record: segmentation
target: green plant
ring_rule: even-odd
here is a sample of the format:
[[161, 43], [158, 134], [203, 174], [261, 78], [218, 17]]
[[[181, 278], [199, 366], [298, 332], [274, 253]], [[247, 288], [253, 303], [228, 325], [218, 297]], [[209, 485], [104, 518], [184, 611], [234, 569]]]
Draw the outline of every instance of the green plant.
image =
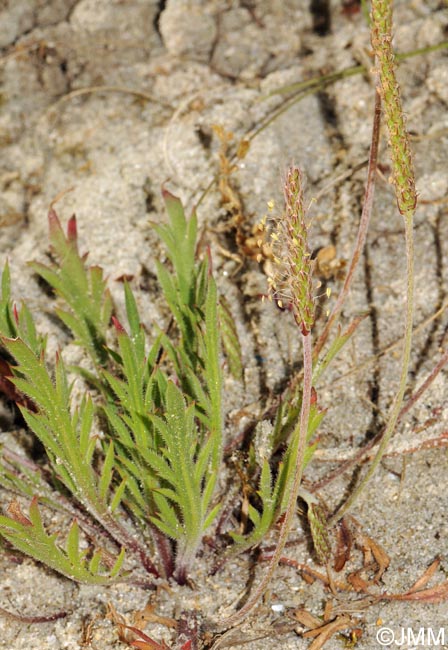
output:
[[[99, 267], [88, 267], [77, 249], [76, 222], [71, 218], [65, 237], [54, 209], [49, 214], [51, 246], [57, 262], [50, 267], [34, 263], [33, 269], [51, 285], [64, 307], [54, 310], [92, 360], [95, 371], [78, 369], [92, 388], [78, 403], [74, 404], [69, 373], [59, 353], [51, 370], [47, 365], [44, 343], [36, 335], [29, 312], [24, 306], [19, 312], [11, 302], [8, 267], [3, 274], [2, 314], [2, 344], [14, 361], [14, 377], [10, 382], [32, 402], [21, 408], [25, 421], [44, 446], [52, 472], [46, 481], [53, 487], [63, 486], [122, 549], [118, 557], [121, 566], [124, 549], [139, 556], [148, 571], [170, 575], [174, 569], [180, 582], [184, 579], [204, 532], [213, 521], [219, 506], [213, 502], [217, 475], [222, 453], [220, 375], [219, 371], [216, 288], [206, 261], [195, 262], [196, 219], [186, 220], [179, 202], [166, 192], [165, 197], [171, 221], [169, 226], [157, 228], [175, 268], [172, 274], [159, 264], [159, 277], [168, 304], [179, 328], [179, 344], [176, 348], [162, 332], [149, 347], [139, 316], [135, 300], [128, 284], [124, 288], [129, 332], [112, 316], [117, 342], [114, 350], [107, 346], [106, 340], [113, 307]], [[104, 567], [99, 561], [99, 552], [89, 564], [89, 573], [78, 573], [84, 559], [76, 552], [78, 536], [76, 523], [63, 548], [59, 546], [55, 537], [47, 536], [41, 524], [38, 505], [33, 503], [31, 520], [20, 522], [14, 515], [1, 518], [2, 536], [40, 560], [40, 546], [47, 548], [45, 561], [66, 575], [70, 573], [63, 561], [68, 558], [73, 566], [72, 577], [86, 581], [104, 581]], [[155, 569], [145, 538], [137, 542], [120, 522], [122, 506], [130, 510], [138, 527], [146, 524], [159, 548], [163, 569]], [[23, 478], [17, 466], [3, 472], [3, 484], [20, 490]], [[94, 428], [95, 411], [105, 419], [107, 433], [100, 443]], [[177, 541], [176, 568], [172, 566], [171, 550], [160, 533]], [[105, 574], [112, 579], [117, 575], [119, 566], [114, 564], [114, 570]], [[176, 380], [169, 378], [169, 372], [176, 372]], [[161, 363], [162, 350], [168, 359]]]
[[[33, 263], [32, 268], [50, 284], [57, 297], [56, 313], [90, 360], [86, 367], [67, 366], [61, 350], [53, 361], [46, 356], [46, 339], [38, 334], [27, 305], [17, 308], [11, 296], [9, 267], [3, 269], [0, 308], [1, 343], [4, 351], [2, 390], [18, 404], [25, 422], [45, 448], [45, 461], [39, 465], [5, 447], [1, 453], [0, 484], [14, 495], [0, 521], [0, 534], [7, 543], [75, 581], [103, 585], [119, 580], [142, 579], [141, 572], [187, 582], [205, 533], [213, 526], [224, 500], [217, 483], [226, 469], [224, 454], [225, 420], [222, 392], [224, 369], [222, 354], [228, 358], [228, 370], [241, 380], [241, 352], [229, 306], [219, 296], [208, 255], [197, 250], [197, 217], [186, 219], [179, 199], [164, 191], [169, 223], [155, 227], [165, 247], [168, 263], [157, 265], [159, 281], [171, 319], [168, 331], [158, 331], [151, 342], [141, 322], [136, 300], [128, 283], [123, 284], [127, 324], [118, 321], [101, 269], [89, 265], [77, 247], [76, 220], [70, 219], [65, 235], [53, 208], [49, 214], [52, 266]], [[273, 299], [292, 310], [304, 343], [302, 382], [292, 382], [278, 408], [264, 454], [253, 452], [248, 475], [255, 492], [248, 506], [248, 524], [245, 532], [230, 532], [233, 543], [228, 553], [239, 553], [259, 544], [280, 519], [280, 536], [268, 570], [254, 595], [239, 612], [221, 624], [226, 628], [242, 620], [259, 600], [282, 554], [299, 496], [305, 501], [317, 557], [325, 564], [330, 556], [326, 518], [317, 498], [302, 488], [300, 479], [316, 448], [312, 440], [325, 413], [312, 398], [312, 387], [356, 329], [363, 317], [355, 319], [345, 332], [338, 332], [324, 353], [313, 361], [311, 333], [314, 322], [314, 282], [308, 243], [301, 173], [292, 167], [285, 183], [286, 208], [273, 233], [277, 276], [271, 280]], [[46, 521], [47, 511], [54, 509], [70, 519], [65, 536], [51, 531]], [[82, 377], [84, 390], [74, 392], [74, 378]]]
[[[0, 467], [0, 484], [14, 496], [0, 519], [0, 534], [7, 543], [75, 581], [98, 584], [137, 579], [146, 571], [145, 584], [152, 584], [153, 577], [173, 578], [183, 585], [188, 581], [205, 534], [215, 526], [225, 500], [218, 479], [230, 471], [223, 451], [227, 441], [225, 402], [222, 395], [226, 371], [242, 381], [241, 349], [229, 304], [218, 293], [208, 252], [199, 250], [196, 215], [186, 218], [180, 201], [167, 191], [163, 192], [170, 223], [154, 226], [166, 252], [167, 263], [157, 262], [158, 278], [170, 320], [168, 327], [151, 337], [146, 333], [130, 283], [123, 283], [127, 323], [119, 321], [100, 267], [87, 265], [87, 258], [79, 253], [75, 218], [69, 219], [66, 235], [53, 208], [49, 212], [50, 239], [54, 261], [49, 265], [33, 263], [32, 268], [52, 289], [58, 298], [54, 312], [84, 352], [88, 362], [80, 367], [68, 366], [62, 349], [54, 360], [47, 357], [45, 338], [38, 333], [27, 305], [17, 308], [12, 298], [8, 265], [3, 269], [0, 308], [0, 334], [3, 354], [1, 390], [18, 404], [26, 424], [43, 445], [45, 460], [36, 464], [4, 447]], [[377, 94], [365, 203], [357, 240], [342, 292], [322, 334], [313, 344], [315, 293], [301, 174], [297, 168], [289, 169], [285, 185], [286, 205], [273, 233], [276, 274], [271, 280], [273, 299], [291, 311], [301, 335], [303, 354], [302, 372], [292, 380], [271, 418], [274, 423], [263, 454], [250, 443], [247, 479], [253, 492], [248, 502], [246, 529], [228, 532], [232, 542], [228, 553], [240, 553], [262, 543], [275, 524], [280, 524], [279, 540], [260, 585], [241, 610], [221, 624], [227, 628], [241, 621], [261, 598], [283, 552], [299, 496], [305, 502], [317, 558], [325, 565], [330, 557], [327, 521], [317, 497], [302, 488], [302, 475], [317, 445], [312, 440], [325, 414], [313, 399], [313, 387], [360, 323], [360, 316], [343, 331], [328, 337], [346, 298], [364, 242], [372, 205], [380, 120], [380, 98]], [[380, 50], [390, 36], [390, 18], [386, 15], [386, 27], [377, 35], [384, 101], [395, 157], [395, 178], [408, 235], [409, 270], [407, 324], [400, 386], [379, 451], [360, 488], [374, 472], [399, 417], [404, 392], [412, 328], [412, 237], [413, 185], [412, 169], [402, 170], [409, 155], [389, 59], [391, 50]], [[52, 508], [69, 518], [65, 536], [53, 532], [45, 517]], [[387, 7], [377, 2], [379, 15], [374, 14], [375, 29]], [[340, 518], [359, 492], [355, 492], [333, 519]], [[80, 377], [84, 385], [80, 395], [73, 381]], [[392, 88], [392, 101], [386, 94]]]
[[[229, 368], [239, 374], [241, 365], [239, 345], [228, 306], [219, 299], [208, 256], [197, 258], [197, 226], [195, 214], [187, 221], [179, 200], [165, 190], [164, 195], [170, 222], [155, 227], [164, 245], [172, 270], [158, 262], [158, 277], [170, 313], [178, 328], [174, 338], [161, 330], [151, 343], [142, 325], [134, 295], [126, 282], [124, 288], [127, 322], [126, 328], [117, 319], [101, 268], [89, 266], [78, 250], [75, 218], [70, 219], [65, 236], [54, 208], [49, 212], [50, 240], [54, 262], [49, 266], [33, 263], [32, 268], [53, 288], [58, 300], [54, 311], [90, 359], [90, 367], [66, 367], [63, 351], [52, 361], [46, 358], [45, 339], [38, 335], [26, 305], [17, 310], [11, 298], [9, 269], [6, 265], [2, 278], [1, 341], [9, 360], [9, 384], [23, 399], [17, 400], [25, 422], [44, 446], [48, 466], [31, 476], [21, 459], [4, 453], [0, 481], [16, 495], [33, 496], [28, 514], [24, 514], [16, 499], [0, 520], [0, 533], [9, 543], [67, 576], [83, 582], [102, 583], [121, 578], [125, 551], [128, 571], [135, 560], [153, 575], [175, 576], [181, 584], [186, 581], [205, 531], [213, 524], [222, 501], [216, 487], [223, 464], [223, 435], [222, 376], [220, 345], [229, 358]], [[261, 462], [258, 492], [261, 506], [249, 508], [250, 530], [246, 535], [233, 533], [235, 548], [240, 551], [260, 542], [284, 511], [293, 474], [304, 462], [305, 447], [323, 415], [313, 406], [308, 436], [302, 438], [298, 450], [296, 436], [276, 470], [269, 455]], [[77, 515], [64, 542], [46, 530], [41, 510], [45, 504]], [[88, 533], [90, 524], [103, 530], [102, 545], [80, 551], [80, 529]], [[73, 377], [82, 376], [86, 387], [83, 396], [73, 395]], [[58, 491], [73, 502], [69, 509], [58, 496]], [[109, 549], [110, 539], [120, 552]]]

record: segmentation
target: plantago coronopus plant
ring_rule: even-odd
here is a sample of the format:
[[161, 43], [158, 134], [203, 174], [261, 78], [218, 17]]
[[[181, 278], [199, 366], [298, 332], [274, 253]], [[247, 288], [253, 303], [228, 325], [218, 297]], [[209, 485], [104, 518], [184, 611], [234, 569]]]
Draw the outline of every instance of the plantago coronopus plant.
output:
[[[130, 282], [124, 282], [124, 315], [118, 315], [102, 271], [79, 252], [76, 220], [72, 217], [65, 232], [53, 207], [49, 215], [51, 258], [47, 264], [33, 263], [32, 268], [52, 289], [56, 299], [49, 307], [84, 352], [84, 367], [67, 366], [64, 349], [49, 359], [45, 339], [37, 330], [29, 307], [13, 302], [9, 266], [5, 264], [0, 285], [0, 392], [19, 407], [29, 433], [39, 440], [45, 452], [42, 465], [5, 447], [0, 450], [0, 485], [11, 497], [0, 517], [0, 536], [8, 544], [74, 581], [105, 586], [122, 579], [153, 587], [156, 579], [189, 583], [206, 534], [221, 536], [219, 547], [231, 537], [225, 557], [259, 546], [278, 524], [278, 541], [262, 580], [241, 610], [215, 625], [214, 632], [237, 625], [250, 613], [266, 591], [283, 552], [293, 522], [299, 497], [305, 501], [317, 559], [328, 568], [331, 551], [329, 528], [350, 507], [379, 464], [402, 409], [410, 354], [413, 311], [413, 255], [412, 224], [416, 201], [414, 173], [394, 66], [391, 1], [372, 0], [372, 39], [378, 78], [366, 194], [357, 237], [342, 289], [318, 339], [314, 342], [317, 282], [311, 252], [303, 176], [298, 166], [289, 167], [284, 182], [284, 209], [271, 227], [271, 240], [267, 243], [266, 221], [253, 228], [243, 242], [244, 231], [239, 229], [237, 238], [247, 258], [266, 262], [271, 300], [294, 319], [302, 345], [302, 366], [282, 394], [274, 396], [252, 439], [247, 435], [250, 451], [237, 466], [234, 482], [244, 487], [241, 505], [223, 492], [233, 469], [226, 456], [232, 420], [222, 393], [227, 388], [226, 371], [243, 387], [245, 365], [230, 301], [224, 300], [212, 272], [212, 253], [201, 254], [196, 215], [186, 218], [180, 199], [163, 189], [168, 222], [154, 225], [166, 258], [156, 262], [158, 281], [168, 317], [166, 330], [154, 325], [152, 337], [144, 325]], [[308, 494], [302, 484], [303, 474], [315, 451], [312, 439], [326, 412], [318, 406], [317, 389], [322, 375], [366, 315], [358, 315], [330, 340], [329, 331], [340, 315], [365, 241], [372, 206], [382, 104], [388, 129], [397, 204], [405, 223], [407, 260], [406, 321], [400, 382], [377, 454], [357, 489], [330, 520], [316, 493]], [[49, 531], [47, 511], [57, 511], [70, 520], [62, 535]], [[166, 648], [133, 626], [133, 646]], [[185, 624], [177, 629], [177, 648], [197, 647], [196, 631], [184, 640]], [[217, 513], [227, 510], [240, 519], [231, 531], [225, 530]], [[183, 623], [197, 619], [187, 613]]]

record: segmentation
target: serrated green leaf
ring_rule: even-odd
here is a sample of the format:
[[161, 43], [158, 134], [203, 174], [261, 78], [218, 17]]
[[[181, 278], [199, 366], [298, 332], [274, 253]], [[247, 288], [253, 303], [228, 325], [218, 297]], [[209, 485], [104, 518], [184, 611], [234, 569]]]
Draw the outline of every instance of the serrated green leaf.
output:
[[36, 329], [32, 315], [26, 303], [22, 303], [19, 313], [19, 320], [18, 333], [20, 338], [29, 346], [36, 356], [41, 356], [45, 350], [46, 344], [46, 337], [39, 334]]
[[97, 550], [93, 554], [89, 562], [88, 567], [88, 571], [93, 575], [97, 574], [100, 570], [101, 565], [102, 555], [101, 551]]
[[173, 485], [177, 483], [175, 470], [171, 467], [169, 463], [165, 460], [161, 454], [150, 450], [149, 449], [145, 456], [147, 460], [151, 466], [161, 482], [165, 481]]
[[111, 513], [115, 512], [121, 503], [126, 489], [128, 485], [128, 479], [124, 478], [120, 483], [114, 494], [109, 506]]
[[253, 506], [249, 504], [248, 509], [248, 515], [250, 520], [256, 528], [260, 523], [261, 519], [260, 513]]
[[[133, 513], [137, 530], [150, 520], [161, 532], [177, 540], [177, 555], [191, 563], [204, 532], [217, 516], [221, 505], [213, 501], [222, 455], [222, 436], [220, 343], [217, 290], [206, 259], [199, 263], [196, 258], [197, 218], [186, 219], [181, 202], [174, 196], [165, 194], [170, 223], [156, 228], [167, 249], [173, 267], [158, 266], [159, 280], [174, 321], [172, 341], [162, 332], [152, 345], [147, 344], [135, 297], [129, 285], [125, 282], [124, 291], [129, 334], [117, 327], [110, 350], [104, 344], [113, 306], [102, 271], [98, 266], [88, 266], [78, 252], [75, 223], [71, 219], [66, 235], [55, 213], [50, 211], [50, 235], [55, 263], [47, 266], [37, 264], [32, 267], [55, 289], [59, 304], [56, 313], [93, 359], [93, 370], [79, 370], [92, 390], [92, 396], [73, 403], [66, 369], [61, 358], [50, 375], [43, 358], [41, 341], [26, 306], [19, 311], [18, 332], [26, 340], [8, 344], [17, 362], [16, 385], [36, 403], [37, 412], [22, 409], [27, 423], [46, 447], [54, 484], [63, 484], [84, 510], [123, 547], [112, 571], [107, 572], [99, 550], [89, 550], [90, 562], [80, 548], [82, 531], [75, 520], [63, 545], [46, 532], [36, 503], [30, 507], [31, 528], [14, 521], [6, 526], [4, 536], [19, 536], [23, 550], [73, 579], [96, 583], [109, 580], [121, 569], [126, 544], [131, 555], [139, 555], [136, 536], [123, 530], [116, 512], [123, 500], [125, 505], [119, 519]], [[97, 438], [92, 433], [97, 399], [96, 390], [100, 392], [103, 433]], [[11, 314], [9, 278], [7, 269], [1, 286], [7, 303], [1, 314]], [[10, 485], [14, 485], [11, 471], [3, 480]]]
[[182, 497], [174, 490], [169, 488], [164, 487], [161, 487], [157, 488], [157, 494], [167, 498], [172, 504], [176, 505], [181, 505], [182, 501]]
[[96, 440], [91, 435], [92, 428], [93, 424], [94, 408], [92, 400], [89, 396], [85, 396], [83, 399], [79, 409], [75, 413], [79, 415], [79, 444], [80, 454], [84, 459], [87, 464], [91, 464], [96, 444]]
[[[124, 286], [126, 312], [129, 324], [131, 338], [138, 337], [141, 332], [141, 322], [139, 313], [136, 301], [133, 293], [127, 281], [126, 283], [125, 281]], [[139, 349], [139, 353], [142, 355], [144, 354], [144, 350]]]
[[29, 265], [33, 270], [36, 273], [52, 288], [57, 291], [61, 291], [63, 288], [63, 284], [58, 275], [56, 271], [51, 269], [45, 265], [41, 263], [37, 262], [31, 262]]
[[182, 329], [184, 322], [183, 315], [178, 303], [178, 294], [172, 278], [164, 266], [160, 263], [156, 262], [157, 274], [158, 279], [163, 291], [165, 299], [166, 300], [171, 312], [176, 320], [180, 328]]
[[168, 525], [166, 521], [161, 519], [156, 516], [152, 516], [148, 518], [158, 529], [168, 537], [172, 539], [177, 541], [180, 537], [179, 530], [175, 527]]
[[234, 319], [231, 313], [229, 305], [225, 298], [222, 295], [219, 302], [219, 312], [220, 328], [223, 347], [228, 362], [231, 375], [236, 379], [241, 381], [243, 377], [242, 351]]
[[104, 365], [107, 360], [107, 352], [105, 348], [105, 336], [112, 309], [112, 305], [110, 295], [106, 288], [102, 270], [98, 266], [87, 267], [85, 263], [85, 257], [80, 257], [77, 246], [75, 220], [70, 219], [66, 237], [55, 211], [51, 209], [49, 215], [50, 237], [51, 244], [56, 258], [56, 263], [51, 267], [36, 263], [32, 263], [32, 268], [55, 290], [57, 294], [66, 304], [68, 308], [56, 310], [60, 318], [72, 331], [75, 337], [85, 348], [96, 364]]
[[1, 300], [7, 304], [11, 299], [11, 278], [9, 264], [8, 260], [6, 260], [3, 270], [1, 278], [1, 287], [2, 291]]
[[[164, 532], [169, 528], [171, 532], [167, 534], [174, 539], [178, 539], [182, 531], [182, 528], [174, 509], [163, 495], [155, 491], [153, 496], [157, 511], [157, 517], [150, 519]], [[165, 530], [161, 527], [164, 526]]]
[[118, 576], [122, 568], [124, 561], [126, 553], [126, 551], [125, 547], [122, 547], [118, 556], [112, 568], [110, 569], [109, 574], [111, 578]]
[[70, 528], [66, 541], [66, 550], [68, 558], [73, 565], [75, 566], [80, 563], [81, 560], [79, 550], [79, 528], [78, 524], [76, 520], [74, 520]]
[[[30, 504], [29, 517], [29, 523], [23, 523], [10, 517], [0, 516], [0, 534], [16, 548], [69, 578], [86, 584], [106, 584], [112, 581], [117, 575], [116, 566], [108, 573], [103, 571], [102, 567], [98, 566], [102, 573], [92, 573], [85, 564], [84, 554], [79, 549], [79, 528], [76, 520], [72, 524], [65, 543], [65, 548], [61, 548], [57, 542], [58, 538], [57, 534], [48, 534], [43, 524], [36, 498]], [[121, 566], [122, 558], [122, 552], [114, 564]]]
[[206, 531], [213, 522], [221, 510], [221, 505], [222, 504], [218, 503], [209, 512], [203, 523], [203, 531]]

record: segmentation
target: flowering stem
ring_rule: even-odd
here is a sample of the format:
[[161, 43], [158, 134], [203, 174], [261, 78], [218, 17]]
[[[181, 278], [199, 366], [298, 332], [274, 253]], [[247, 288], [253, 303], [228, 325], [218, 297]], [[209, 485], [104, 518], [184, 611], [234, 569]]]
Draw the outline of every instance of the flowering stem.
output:
[[261, 582], [253, 595], [241, 609], [223, 622], [225, 628], [231, 627], [242, 622], [262, 597], [268, 587], [283, 552], [291, 526], [295, 510], [303, 473], [304, 458], [306, 447], [311, 398], [312, 378], [312, 338], [310, 333], [302, 333], [303, 353], [303, 388], [300, 421], [293, 434], [292, 446], [294, 442], [294, 438], [298, 435], [296, 463], [289, 497], [284, 517], [281, 525], [278, 542], [274, 552], [270, 560], [268, 568]]
[[314, 347], [313, 358], [317, 359], [318, 355], [328, 338], [331, 328], [338, 317], [341, 311], [353, 280], [354, 274], [364, 246], [368, 229], [373, 203], [377, 165], [378, 148], [380, 128], [381, 108], [381, 96], [379, 92], [375, 93], [375, 107], [367, 179], [364, 202], [356, 241], [352, 256], [342, 289], [340, 293], [325, 326]]
[[394, 431], [400, 413], [407, 382], [408, 369], [410, 360], [412, 341], [414, 275], [413, 219], [411, 215], [405, 217], [405, 226], [407, 269], [406, 314], [404, 341], [399, 386], [394, 400], [386, 427], [376, 454], [365, 476], [342, 506], [329, 521], [330, 526], [338, 521], [351, 507], [372, 477], [383, 456]]
[[224, 627], [230, 627], [240, 623], [251, 611], [263, 596], [271, 580], [283, 552], [291, 526], [302, 479], [307, 440], [312, 388], [312, 339], [311, 332], [315, 316], [312, 275], [312, 265], [307, 241], [308, 233], [305, 216], [303, 185], [301, 171], [296, 167], [291, 167], [287, 172], [284, 190], [285, 200], [285, 210], [282, 218], [277, 221], [276, 230], [272, 233], [274, 272], [269, 281], [272, 294], [279, 303], [284, 298], [289, 301], [291, 310], [301, 333], [303, 353], [303, 381], [300, 419], [293, 432], [289, 444], [289, 454], [286, 462], [288, 479], [282, 497], [286, 504], [277, 544], [265, 574], [253, 595], [241, 609], [224, 621]]
[[411, 352], [413, 316], [414, 272], [413, 220], [417, 198], [415, 187], [415, 178], [408, 136], [401, 103], [400, 90], [395, 74], [395, 63], [392, 45], [392, 0], [372, 0], [372, 43], [378, 67], [379, 87], [384, 103], [385, 119], [388, 129], [393, 172], [392, 180], [394, 184], [398, 208], [404, 219], [407, 263], [406, 274], [407, 279], [406, 294], [405, 328], [400, 377], [398, 389], [392, 405], [385, 431], [376, 454], [364, 478], [340, 509], [334, 515], [329, 524], [336, 523], [353, 504], [363, 490], [374, 473], [383, 456], [396, 425], [401, 409], [406, 385]]

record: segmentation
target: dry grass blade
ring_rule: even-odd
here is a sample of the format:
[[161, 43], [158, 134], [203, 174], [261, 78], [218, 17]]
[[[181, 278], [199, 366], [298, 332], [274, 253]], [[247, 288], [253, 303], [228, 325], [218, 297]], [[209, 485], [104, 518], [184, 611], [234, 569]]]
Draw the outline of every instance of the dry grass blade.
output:
[[385, 593], [380, 596], [385, 600], [408, 601], [416, 601], [431, 604], [438, 604], [448, 599], [448, 579], [432, 587], [424, 588], [436, 572], [440, 565], [440, 558], [436, 558], [425, 571], [421, 577], [416, 581], [408, 591], [402, 594], [391, 594]]
[[312, 630], [319, 628], [322, 624], [322, 620], [308, 612], [307, 610], [303, 609], [298, 609], [294, 611], [293, 616], [298, 622]]
[[408, 593], [417, 592], [421, 590], [427, 585], [429, 581], [436, 572], [440, 565], [440, 558], [436, 558], [426, 570], [423, 575], [419, 578], [409, 590]]
[[440, 584], [430, 588], [418, 591], [410, 591], [403, 594], [382, 594], [382, 600], [411, 601], [416, 601], [431, 604], [438, 604], [448, 599], [448, 580]]
[[303, 634], [303, 638], [315, 638], [307, 650], [320, 650], [334, 634], [350, 627], [352, 623], [350, 617], [343, 615], [337, 617], [334, 620], [319, 627], [311, 630]]
[[107, 616], [117, 627], [118, 635], [121, 642], [125, 643], [133, 647], [140, 648], [140, 650], [167, 650], [168, 647], [163, 640], [161, 644], [155, 641], [148, 636], [139, 628], [135, 626], [131, 626], [127, 624], [125, 618], [119, 613], [115, 609], [111, 602], [107, 604], [108, 611]]

